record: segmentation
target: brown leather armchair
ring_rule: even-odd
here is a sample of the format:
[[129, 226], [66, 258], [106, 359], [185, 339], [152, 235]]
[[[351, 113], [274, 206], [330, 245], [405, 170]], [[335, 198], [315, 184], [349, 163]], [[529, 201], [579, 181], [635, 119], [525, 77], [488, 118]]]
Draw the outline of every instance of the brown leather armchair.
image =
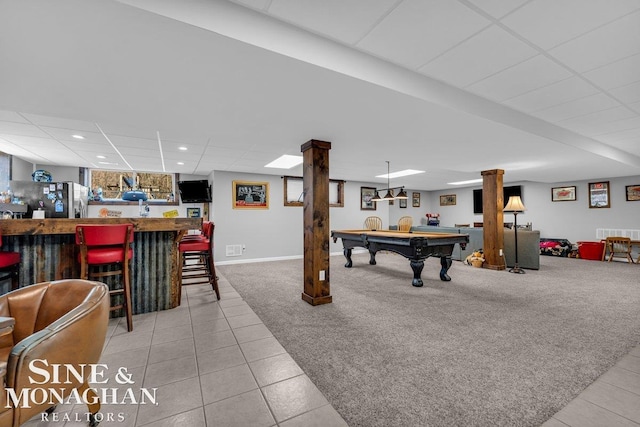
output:
[[[0, 386], [0, 427], [21, 425], [37, 414], [51, 409], [51, 392], [55, 390], [68, 396], [71, 390], [76, 389], [80, 396], [86, 395], [92, 425], [96, 424], [94, 415], [100, 410], [100, 402], [88, 385], [89, 370], [82, 366], [98, 363], [104, 345], [109, 317], [109, 290], [103, 283], [77, 279], [71, 279], [35, 284], [0, 296], [0, 375], [3, 380]], [[40, 385], [48, 377], [53, 381], [55, 365], [72, 367], [82, 373], [82, 381], [61, 371], [59, 380]], [[21, 397], [23, 392], [38, 389], [37, 399], [29, 399], [28, 405], [22, 405], [23, 400], [10, 398], [7, 391], [12, 388], [16, 396]], [[30, 366], [30, 362], [39, 360], [36, 372]], [[42, 389], [49, 395], [43, 400]], [[44, 404], [36, 404], [45, 399]], [[30, 378], [38, 382], [31, 383]]]

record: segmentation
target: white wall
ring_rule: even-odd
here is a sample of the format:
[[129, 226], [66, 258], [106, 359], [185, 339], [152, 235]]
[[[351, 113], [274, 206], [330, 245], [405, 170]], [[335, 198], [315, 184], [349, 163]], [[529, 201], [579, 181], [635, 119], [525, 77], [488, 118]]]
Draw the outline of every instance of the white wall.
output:
[[32, 180], [32, 174], [34, 170], [34, 165], [31, 163], [18, 158], [12, 155], [12, 175], [11, 179], [13, 180], [28, 181]]
[[[596, 240], [596, 228], [629, 229], [640, 230], [640, 201], [626, 201], [625, 186], [640, 184], [640, 176], [620, 178], [609, 178], [546, 184], [527, 182], [510, 182], [504, 185], [522, 185], [522, 198], [527, 211], [518, 215], [518, 224], [532, 223], [533, 229], [539, 230], [542, 238], [565, 238], [574, 243], [581, 240], [591, 241]], [[473, 214], [473, 189], [482, 188], [480, 186], [435, 192], [429, 193], [430, 203], [441, 215], [441, 226], [452, 226], [457, 223], [483, 222], [482, 214]], [[588, 204], [588, 183], [601, 181], [610, 181], [610, 208], [591, 209]], [[577, 201], [551, 202], [551, 187], [577, 186]], [[457, 206], [439, 206], [439, 197], [443, 194], [457, 194]], [[505, 222], [513, 222], [513, 213], [504, 213]]]
[[[284, 207], [283, 179], [279, 176], [216, 171], [213, 176], [213, 191], [212, 218], [215, 223], [215, 258], [218, 263], [225, 262], [229, 263], [252, 259], [299, 257], [303, 254], [303, 207]], [[386, 206], [378, 206], [376, 211], [368, 210], [360, 210], [360, 186], [376, 186], [371, 183], [345, 182], [345, 202], [343, 208], [334, 207], [330, 208], [330, 229], [361, 228], [366, 217], [372, 215], [380, 216], [385, 227], [389, 225], [389, 211]], [[240, 210], [232, 208], [232, 184], [233, 180], [254, 181], [265, 181], [269, 183], [269, 210]], [[245, 249], [241, 257], [226, 257], [226, 245], [244, 245]], [[331, 243], [330, 252], [342, 252], [341, 243]]]
[[[282, 180], [279, 176], [274, 176], [225, 172], [215, 172], [214, 177], [212, 218], [216, 224], [215, 235], [215, 258], [217, 263], [230, 263], [257, 259], [299, 257], [303, 254], [303, 228], [302, 207], [284, 207]], [[532, 223], [535, 230], [540, 230], [541, 237], [566, 238], [573, 242], [596, 240], [596, 228], [640, 229], [640, 202], [626, 202], [625, 197], [625, 185], [640, 185], [640, 176], [633, 177], [547, 184], [526, 182], [509, 182], [508, 185], [522, 185], [523, 198], [527, 211], [518, 215], [518, 224]], [[400, 208], [397, 199], [392, 207], [386, 202], [378, 202], [376, 211], [362, 211], [359, 204], [360, 186], [376, 187], [374, 183], [346, 182], [345, 187], [345, 208], [330, 208], [330, 229], [361, 228], [365, 218], [370, 215], [381, 216], [385, 228], [396, 223], [399, 217], [406, 215], [412, 216], [415, 224], [426, 224], [426, 213], [440, 213], [441, 226], [452, 226], [457, 223], [483, 222], [482, 214], [473, 214], [473, 190], [481, 186], [430, 192], [421, 191], [421, 206], [413, 209], [410, 197], [407, 201], [407, 208]], [[266, 210], [232, 210], [232, 180], [265, 181], [270, 182], [270, 208]], [[588, 207], [587, 190], [589, 182], [610, 180], [611, 195], [611, 209], [592, 209]], [[551, 187], [577, 186], [577, 200], [572, 202], [551, 202]], [[227, 257], [225, 247], [234, 244], [244, 245], [246, 249], [241, 257]], [[456, 206], [439, 206], [439, 196], [443, 194], [455, 194], [457, 199]], [[335, 254], [342, 251], [341, 244], [331, 242], [330, 251]], [[505, 222], [513, 222], [513, 214], [505, 212]], [[407, 189], [409, 197], [414, 190]]]

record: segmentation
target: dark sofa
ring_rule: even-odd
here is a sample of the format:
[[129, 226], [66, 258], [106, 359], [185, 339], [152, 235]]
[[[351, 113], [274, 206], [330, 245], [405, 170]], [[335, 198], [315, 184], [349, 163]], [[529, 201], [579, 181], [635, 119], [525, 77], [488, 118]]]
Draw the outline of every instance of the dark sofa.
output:
[[[518, 263], [520, 267], [527, 269], [534, 269], [536, 270], [540, 268], [540, 232], [535, 230], [528, 230], [518, 229]], [[457, 244], [452, 255], [452, 259], [462, 261], [474, 251], [478, 250], [483, 248], [483, 228], [462, 228], [419, 225], [421, 226], [413, 226], [411, 230], [420, 231], [441, 232], [469, 234], [469, 242], [463, 251]], [[513, 229], [504, 228], [504, 248], [505, 262], [507, 267], [513, 267], [515, 263], [515, 238]]]

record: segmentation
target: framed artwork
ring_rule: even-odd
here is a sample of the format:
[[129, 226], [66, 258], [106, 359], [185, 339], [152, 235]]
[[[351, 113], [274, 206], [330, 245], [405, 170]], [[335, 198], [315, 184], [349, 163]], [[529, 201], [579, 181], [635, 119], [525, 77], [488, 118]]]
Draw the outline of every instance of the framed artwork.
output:
[[564, 201], [576, 201], [576, 186], [569, 186], [567, 187], [556, 187], [551, 189], [551, 197], [553, 202]]
[[368, 187], [361, 187], [361, 210], [376, 210], [377, 206], [376, 207], [376, 202], [372, 200], [376, 194], [376, 188]]
[[200, 216], [200, 208], [187, 208], [187, 217], [190, 218], [199, 218]]
[[420, 207], [420, 193], [418, 192], [413, 192], [412, 195], [412, 207]]
[[399, 207], [402, 208], [407, 208], [407, 199], [400, 199], [399, 202]]
[[457, 199], [455, 194], [450, 194], [452, 195], [441, 195], [440, 198], [440, 206], [451, 206], [456, 205], [456, 199]]
[[589, 183], [589, 208], [610, 208], [609, 181], [599, 182]]
[[236, 181], [232, 181], [232, 197], [233, 209], [269, 209], [269, 182]]
[[625, 187], [626, 191], [626, 200], [629, 201], [639, 201], [640, 199], [640, 185], [630, 185]]

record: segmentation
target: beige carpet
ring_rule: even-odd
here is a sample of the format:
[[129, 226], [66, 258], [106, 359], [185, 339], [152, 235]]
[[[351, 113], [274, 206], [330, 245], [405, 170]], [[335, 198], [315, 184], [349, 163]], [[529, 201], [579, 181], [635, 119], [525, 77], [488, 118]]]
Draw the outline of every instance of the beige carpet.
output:
[[541, 256], [541, 269], [520, 275], [474, 268], [455, 261], [450, 271], [451, 282], [439, 281], [439, 259], [427, 259], [422, 275], [425, 285], [421, 288], [411, 287], [412, 273], [406, 258], [390, 253], [379, 253], [377, 266], [369, 266], [367, 254], [354, 255], [354, 267], [346, 270], [343, 257], [332, 257], [330, 275], [333, 304], [314, 307], [302, 301], [302, 260], [219, 266], [219, 271], [236, 289], [351, 426], [539, 426], [640, 342], [640, 265], [633, 265]]

